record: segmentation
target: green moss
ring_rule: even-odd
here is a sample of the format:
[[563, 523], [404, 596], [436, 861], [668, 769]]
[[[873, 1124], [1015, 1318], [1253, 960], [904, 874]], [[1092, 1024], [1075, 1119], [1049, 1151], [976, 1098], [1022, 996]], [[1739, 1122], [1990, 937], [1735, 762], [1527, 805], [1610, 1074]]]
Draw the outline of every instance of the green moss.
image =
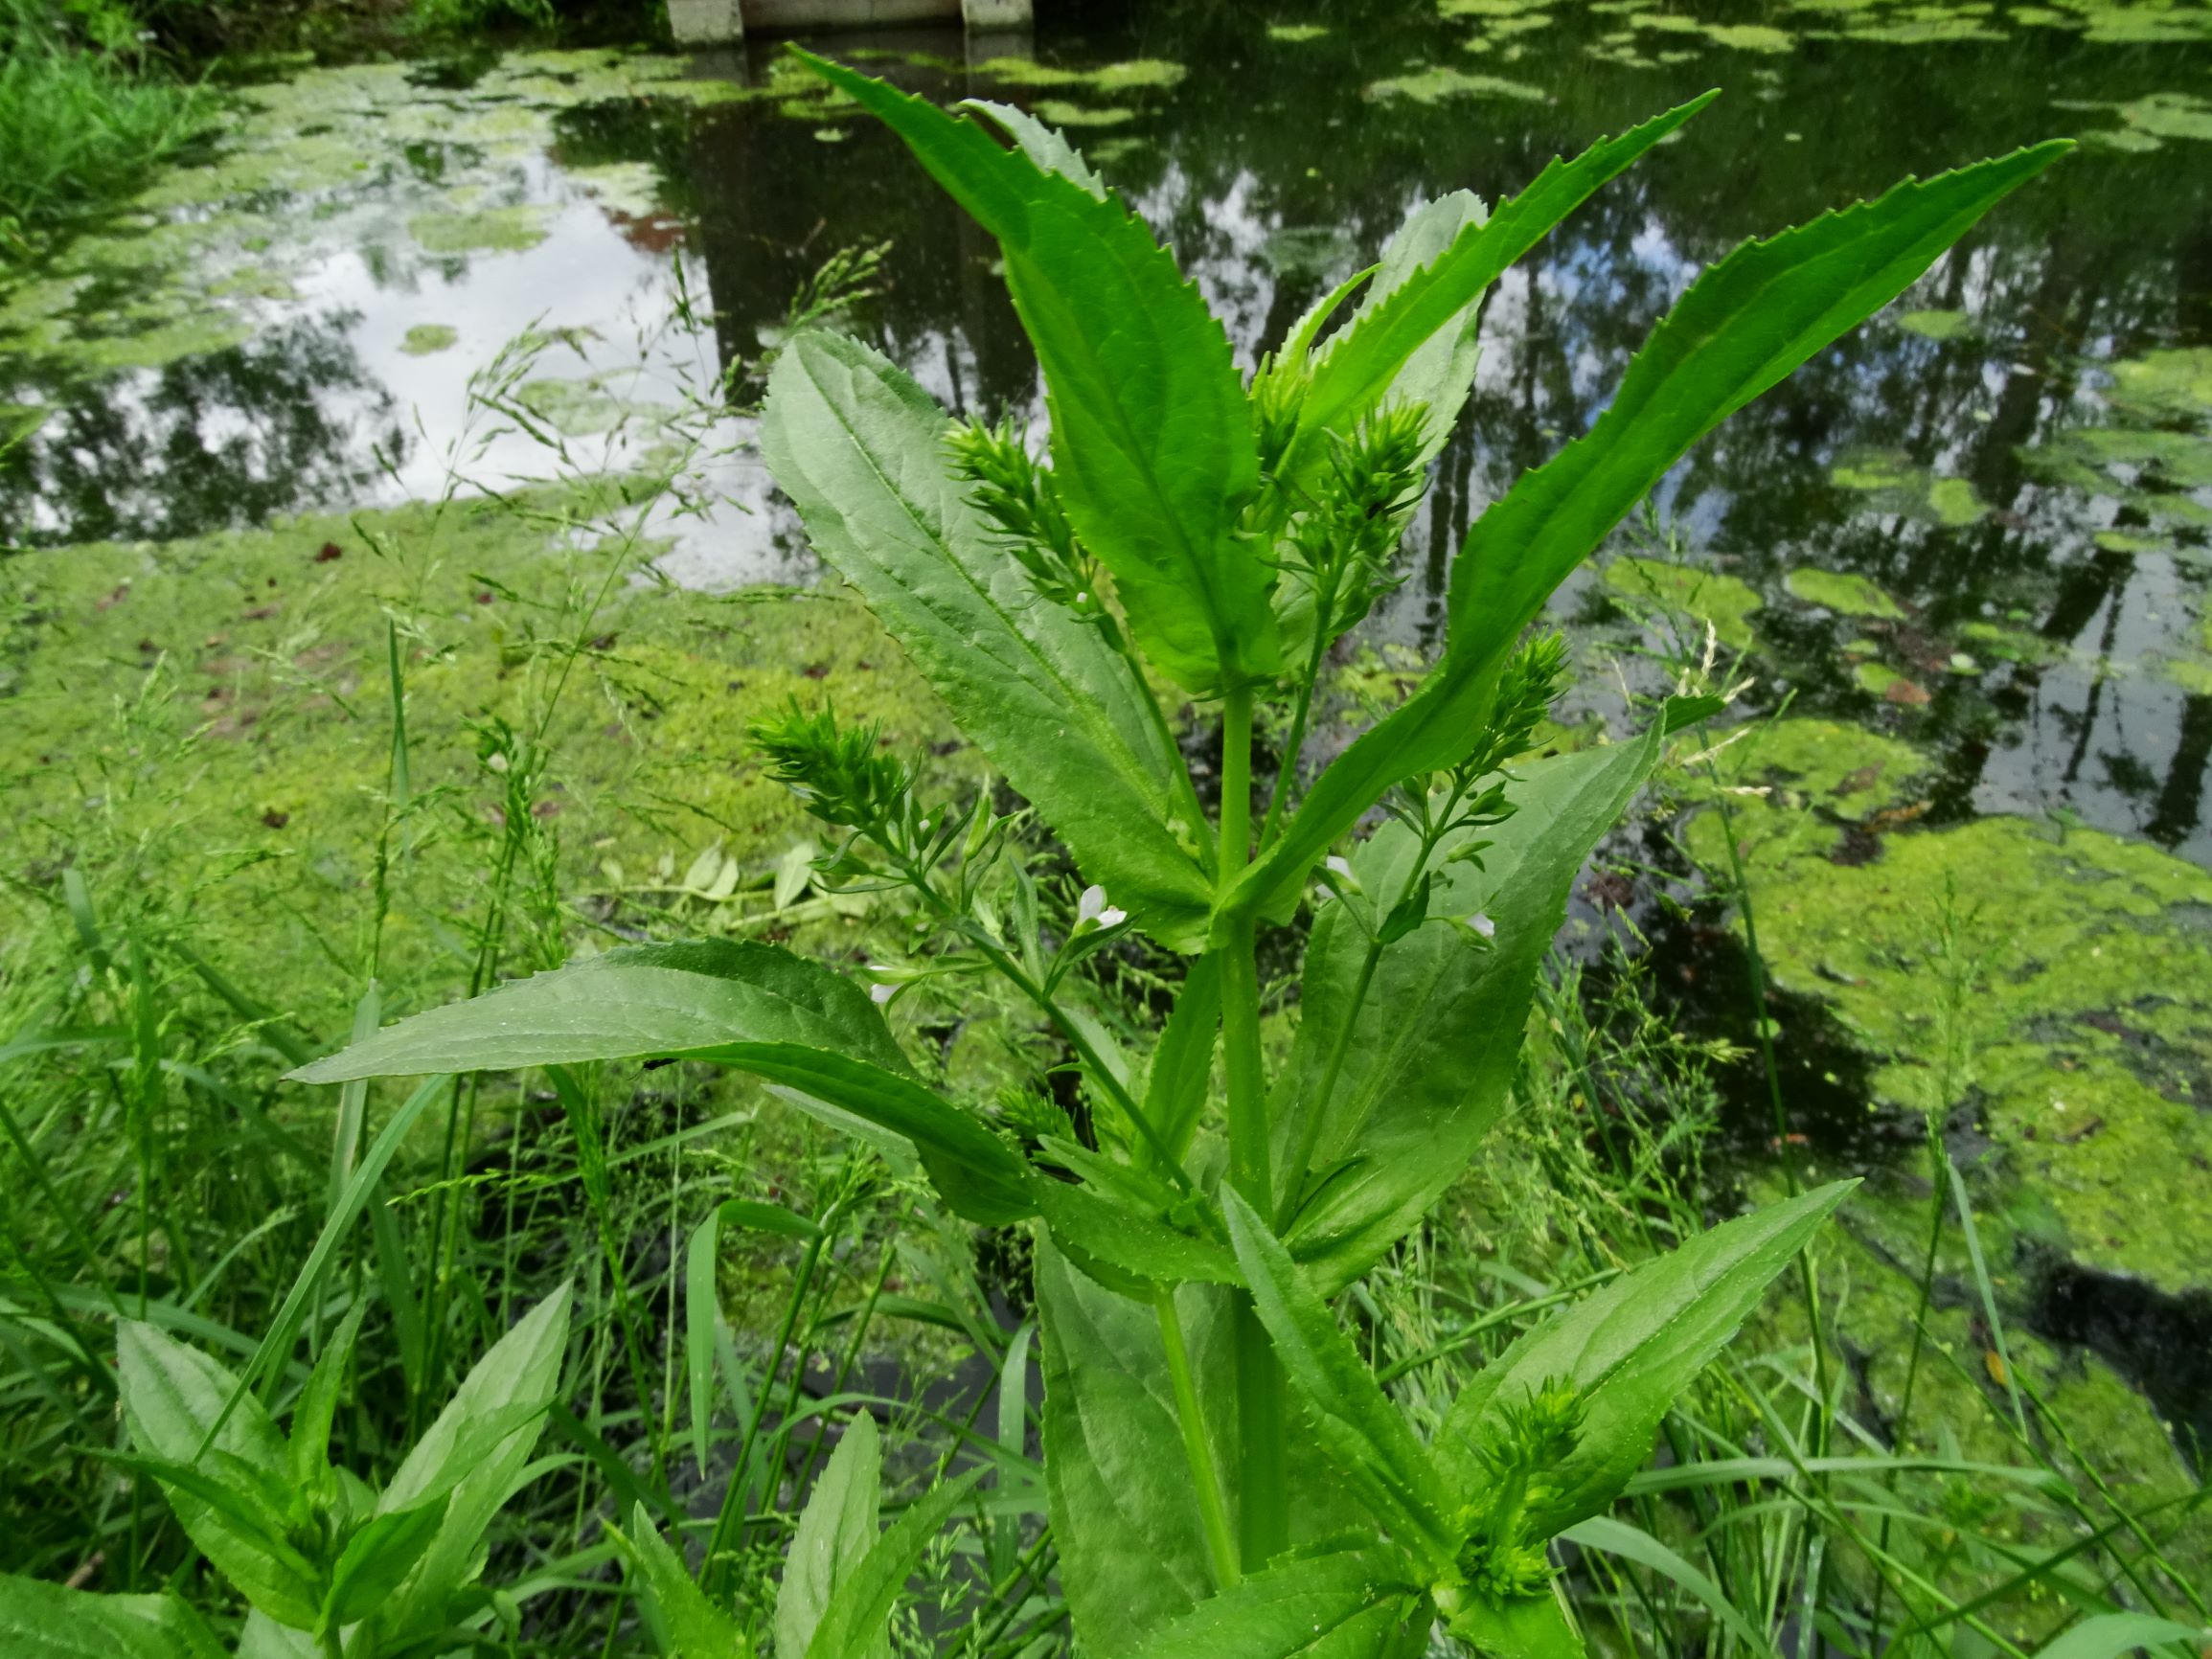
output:
[[1820, 606], [1844, 616], [1901, 621], [1904, 613], [1880, 586], [1868, 579], [1854, 573], [1801, 567], [1790, 572], [1784, 581], [1790, 595], [1806, 603]]
[[457, 342], [458, 333], [451, 326], [440, 324], [420, 324], [409, 328], [399, 349], [410, 356], [422, 356], [439, 353], [449, 349]]
[[1316, 24], [1276, 24], [1268, 26], [1266, 33], [1270, 39], [1286, 43], [1302, 43], [1325, 37], [1332, 32], [1328, 27]]
[[1614, 558], [1604, 571], [1607, 583], [1630, 601], [1654, 602], [1663, 609], [1711, 625], [1720, 642], [1734, 650], [1748, 650], [1756, 642], [1749, 617], [1764, 604], [1759, 593], [1738, 578], [1698, 567], [1638, 557]]

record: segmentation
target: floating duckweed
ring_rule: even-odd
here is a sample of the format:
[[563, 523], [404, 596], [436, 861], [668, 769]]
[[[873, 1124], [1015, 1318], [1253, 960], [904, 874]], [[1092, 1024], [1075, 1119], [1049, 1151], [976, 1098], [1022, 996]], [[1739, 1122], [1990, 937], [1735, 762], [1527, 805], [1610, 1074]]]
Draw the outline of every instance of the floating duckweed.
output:
[[1170, 60], [1145, 58], [1123, 61], [1093, 69], [1075, 69], [1044, 64], [1029, 58], [1012, 56], [992, 58], [977, 67], [996, 80], [1037, 87], [1087, 87], [1103, 93], [1171, 88], [1180, 83], [1188, 75], [1185, 66]]
[[442, 352], [454, 345], [458, 339], [457, 331], [450, 326], [440, 324], [419, 324], [408, 329], [399, 349], [408, 355], [422, 356]]
[[570, 170], [569, 176], [578, 182], [604, 207], [632, 219], [653, 218], [659, 212], [665, 187], [657, 169], [646, 162], [627, 162]]
[[[1731, 818], [1759, 916], [1762, 948], [1777, 985], [1828, 999], [1881, 1062], [1874, 1083], [1881, 1103], [1903, 1110], [1944, 1109], [1940, 1044], [1964, 1040], [1982, 1122], [2022, 1187], [2041, 1195], [2065, 1252], [2088, 1267], [2135, 1275], [2170, 1292], [2205, 1285], [2212, 1271], [2212, 1188], [2201, 1171], [2212, 1149], [2212, 1118], [2190, 1103], [2194, 1079], [2212, 1064], [2212, 940], [2198, 919], [2212, 908], [2212, 875], [2154, 847], [2078, 828], [2059, 838], [2016, 818], [1991, 818], [1950, 830], [1882, 834], [1873, 861], [1832, 862], [1836, 813], [1887, 808], [1890, 821], [1912, 814], [1890, 782], [1895, 754], [1872, 735], [1831, 727], [1817, 735], [1818, 767], [1773, 744], [1740, 743], [1744, 758], [1723, 761], [1744, 783], [1785, 778], [1792, 786], [1763, 799], [1739, 799]], [[1979, 966], [1970, 996], [1947, 1022], [1928, 1019], [1926, 973], [1949, 907]], [[1703, 813], [1687, 826], [1685, 841], [1703, 862], [1724, 856], [1718, 814]], [[1836, 774], [1875, 786], [1856, 799], [1837, 793]]]
[[1954, 477], [1944, 477], [1931, 480], [1927, 489], [1928, 506], [1938, 521], [1948, 526], [1957, 527], [1977, 521], [1988, 512], [1987, 504], [1980, 499], [1968, 480]]
[[1990, 622], [1972, 622], [1961, 627], [1959, 637], [1978, 649], [1986, 656], [2008, 663], [2029, 666], [2042, 666], [2059, 660], [2065, 652], [2059, 643], [2028, 630]]
[[2162, 139], [2212, 140], [2212, 103], [2190, 94], [2170, 92], [2155, 94], [2116, 107], [2124, 122], [2134, 130]]
[[2155, 352], [2139, 358], [2111, 364], [2112, 402], [2151, 418], [2185, 418], [2212, 413], [2212, 348], [2199, 347]]
[[1041, 100], [1037, 103], [1035, 112], [1039, 119], [1055, 126], [1085, 128], [1107, 127], [1123, 125], [1135, 119], [1136, 111], [1122, 107], [1089, 107], [1057, 100]]
[[1972, 321], [1965, 312], [1953, 309], [1923, 309], [1906, 312], [1898, 318], [1899, 326], [1910, 331], [1937, 341], [1948, 341], [1971, 330]]
[[1505, 99], [1528, 102], [1548, 102], [1548, 95], [1540, 88], [1496, 77], [1469, 73], [1445, 65], [1373, 82], [1364, 90], [1369, 99], [1402, 98], [1416, 102], [1431, 104], [1461, 97]]
[[1870, 580], [1855, 573], [1802, 567], [1790, 572], [1784, 582], [1789, 593], [1799, 601], [1834, 611], [1838, 615], [1884, 620], [1902, 620], [1904, 613], [1889, 595]]
[[424, 251], [434, 254], [525, 251], [541, 243], [546, 238], [545, 210], [534, 203], [469, 213], [437, 213], [419, 215], [408, 220], [408, 232]]

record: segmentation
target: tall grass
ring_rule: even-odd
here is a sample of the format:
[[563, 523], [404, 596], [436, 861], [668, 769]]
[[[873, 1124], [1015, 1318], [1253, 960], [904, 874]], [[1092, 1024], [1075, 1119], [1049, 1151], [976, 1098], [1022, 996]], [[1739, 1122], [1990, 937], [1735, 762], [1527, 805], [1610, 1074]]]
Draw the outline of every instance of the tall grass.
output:
[[153, 165], [187, 142], [204, 125], [209, 108], [205, 94], [116, 42], [102, 45], [80, 34], [50, 0], [0, 0], [0, 38], [5, 40], [5, 57], [0, 59], [0, 253], [26, 251], [33, 238], [71, 219], [100, 210], [128, 194]]

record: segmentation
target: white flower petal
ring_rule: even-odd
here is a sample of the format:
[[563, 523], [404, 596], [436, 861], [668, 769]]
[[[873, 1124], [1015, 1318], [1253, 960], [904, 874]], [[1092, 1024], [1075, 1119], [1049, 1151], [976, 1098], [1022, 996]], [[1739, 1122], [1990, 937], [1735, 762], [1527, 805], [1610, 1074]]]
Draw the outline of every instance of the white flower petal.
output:
[[1097, 920], [1106, 907], [1106, 897], [1103, 886], [1094, 884], [1086, 888], [1080, 897], [1077, 920], [1079, 923]]
[[1127, 912], [1121, 908], [1109, 906], [1101, 912], [1096, 920], [1102, 928], [1111, 928], [1117, 926], [1127, 920]]
[[871, 998], [878, 1005], [887, 1005], [897, 993], [899, 988], [895, 985], [878, 983], [870, 988]]
[[1471, 930], [1485, 939], [1495, 939], [1496, 926], [1493, 919], [1482, 913], [1476, 913], [1466, 918], [1466, 925]]
[[1350, 876], [1352, 873], [1348, 859], [1340, 855], [1329, 855], [1324, 862], [1328, 870], [1340, 876]]

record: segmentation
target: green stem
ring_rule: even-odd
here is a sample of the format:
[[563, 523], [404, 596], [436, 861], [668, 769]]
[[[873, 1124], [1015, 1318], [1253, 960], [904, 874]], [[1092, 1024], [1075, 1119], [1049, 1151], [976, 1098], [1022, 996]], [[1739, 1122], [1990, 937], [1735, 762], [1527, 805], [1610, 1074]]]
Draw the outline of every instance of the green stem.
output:
[[1220, 879], [1224, 887], [1241, 872], [1250, 856], [1250, 817], [1252, 722], [1252, 693], [1248, 688], [1241, 688], [1227, 694], [1223, 712], [1220, 823]]
[[[729, 1581], [723, 1554], [745, 1531], [751, 1455], [775, 1384], [776, 1371], [788, 1345], [811, 1285], [813, 1274], [836, 1219], [833, 1213], [823, 1217], [823, 1226], [808, 1243], [789, 1296], [776, 1344], [769, 1351], [759, 1394], [742, 1435], [700, 1570], [701, 1586], [711, 1596], [721, 1594]], [[803, 1374], [804, 1354], [794, 1356], [794, 1367]]]
[[[1285, 1375], [1247, 1291], [1233, 1297], [1233, 1336], [1238, 1413], [1241, 1545], [1243, 1568], [1254, 1571], [1282, 1552], [1288, 1541]], [[1231, 1182], [1263, 1214], [1272, 1213], [1269, 1137], [1261, 1059], [1255, 923], [1246, 916], [1229, 923], [1221, 946], [1222, 1023]], [[1250, 856], [1251, 693], [1241, 688], [1227, 695], [1223, 719], [1219, 880], [1224, 893], [1243, 870]]]
[[[1048, 989], [1037, 983], [1008, 952], [978, 943], [977, 949], [992, 966], [1033, 1002], [1075, 1051], [1087, 1077], [1103, 1089], [1136, 1129], [1172, 1181], [1186, 1193], [1196, 1193], [1196, 1187], [1152, 1123], [1079, 1026], [1060, 1009]], [[943, 919], [951, 919], [956, 909], [930, 883], [927, 873], [910, 862], [901, 862], [901, 872], [910, 887]]]
[[1258, 1571], [1288, 1547], [1286, 1377], [1248, 1292], [1237, 1292], [1233, 1300], [1235, 1358], [1241, 1474], [1239, 1520], [1243, 1559], [1246, 1571]]
[[1292, 721], [1282, 756], [1258, 842], [1263, 851], [1272, 843], [1274, 834], [1294, 785], [1322, 658], [1329, 643], [1334, 601], [1333, 593], [1326, 602], [1317, 600], [1313, 636], [1305, 671], [1298, 685]]
[[1182, 1440], [1200, 1512], [1218, 1592], [1235, 1588], [1241, 1578], [1237, 1546], [1231, 1532], [1222, 1482], [1206, 1433], [1172, 1286], [1154, 1286], [1154, 1306], [1174, 1394]]

